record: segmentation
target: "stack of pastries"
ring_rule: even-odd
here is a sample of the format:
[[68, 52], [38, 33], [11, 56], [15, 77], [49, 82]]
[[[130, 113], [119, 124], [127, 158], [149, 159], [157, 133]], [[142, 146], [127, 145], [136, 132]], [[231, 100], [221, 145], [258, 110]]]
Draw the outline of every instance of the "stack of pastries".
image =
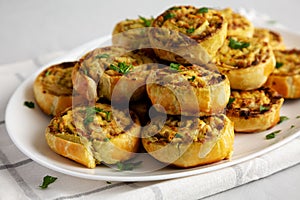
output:
[[212, 163], [232, 158], [235, 132], [255, 132], [269, 129], [278, 123], [284, 98], [299, 98], [299, 67], [297, 68], [299, 50], [287, 50], [280, 35], [268, 29], [256, 28], [248, 19], [228, 8], [222, 10], [203, 7], [199, 8], [192, 6], [173, 6], [154, 18], [143, 18], [120, 21], [113, 30], [112, 45], [94, 49], [84, 55], [77, 61], [58, 64], [47, 68], [37, 76], [33, 88], [36, 101], [44, 113], [53, 117], [44, 133], [47, 143], [52, 150], [89, 168], [94, 168], [99, 163], [116, 164], [129, 160], [139, 154], [140, 151], [145, 151], [160, 162], [177, 167], [186, 168]]

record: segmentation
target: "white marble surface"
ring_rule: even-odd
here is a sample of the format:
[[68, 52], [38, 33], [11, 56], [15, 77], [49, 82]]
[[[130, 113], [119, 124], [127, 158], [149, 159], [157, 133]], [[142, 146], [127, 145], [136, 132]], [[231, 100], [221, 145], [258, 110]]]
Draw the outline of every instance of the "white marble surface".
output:
[[[191, 0], [187, 1], [157, 0], [146, 1], [142, 0], [131, 0], [125, 1], [119, 0], [110, 0], [106, 1], [94, 0], [56, 0], [48, 1], [28, 0], [24, 1], [10, 0], [0, 0], [0, 64], [10, 63], [34, 58], [54, 52], [64, 51], [68, 51], [93, 39], [110, 34], [115, 23], [126, 18], [135, 18], [139, 15], [146, 16], [155, 16], [165, 9], [173, 5], [185, 5], [189, 4], [197, 6], [210, 6], [223, 8], [227, 7], [231, 7], [235, 9], [244, 8], [268, 15], [272, 19], [282, 24], [286, 27], [295, 32], [300, 32], [300, 14], [299, 10], [300, 4], [300, 0], [271, 1], [273, 0], [254, 0], [250, 1], [230, 0], [225, 1], [211, 0]], [[229, 199], [300, 199], [300, 164], [273, 175], [207, 198], [208, 200]]]

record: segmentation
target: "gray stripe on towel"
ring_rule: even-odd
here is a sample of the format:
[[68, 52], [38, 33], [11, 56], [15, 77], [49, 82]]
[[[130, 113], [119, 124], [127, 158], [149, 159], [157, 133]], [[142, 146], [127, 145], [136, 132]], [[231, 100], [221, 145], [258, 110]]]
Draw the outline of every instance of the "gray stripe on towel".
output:
[[[17, 171], [15, 168], [7, 168], [7, 170], [9, 173], [14, 179], [18, 185], [24, 192], [24, 194], [28, 197], [33, 200], [40, 200], [40, 199], [27, 184]], [[0, 150], [0, 160], [4, 163], [6, 163], [10, 164], [9, 160], [8, 159], [4, 153]]]
[[153, 186], [149, 188], [153, 191], [153, 192], [155, 196], [155, 200], [162, 200], [163, 199], [163, 195], [159, 187], [155, 186]]
[[117, 187], [121, 187], [127, 185], [134, 184], [132, 183], [127, 183], [121, 182], [119, 183], [111, 184], [104, 187], [99, 188], [94, 190], [82, 193], [81, 193], [74, 195], [68, 196], [64, 196], [53, 199], [54, 200], [60, 200], [71, 199], [78, 198], [92, 194], [96, 193], [100, 193], [100, 192], [112, 189]]
[[32, 161], [31, 159], [27, 159], [13, 164], [8, 164], [0, 165], [0, 170], [11, 168], [15, 168], [26, 164], [32, 162]]

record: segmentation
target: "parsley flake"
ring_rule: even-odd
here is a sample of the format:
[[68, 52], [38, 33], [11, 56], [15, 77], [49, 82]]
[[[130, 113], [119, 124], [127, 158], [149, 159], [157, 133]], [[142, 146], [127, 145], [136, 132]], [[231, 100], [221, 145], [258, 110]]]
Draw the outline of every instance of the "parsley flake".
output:
[[248, 42], [240, 42], [236, 40], [235, 40], [232, 38], [230, 38], [229, 41], [229, 47], [233, 49], [241, 49], [246, 48], [250, 46], [250, 43]]
[[170, 12], [168, 13], [164, 16], [164, 20], [167, 20], [175, 17], [177, 15], [175, 14]]
[[47, 175], [47, 177], [46, 175], [43, 179], [43, 183], [39, 186], [41, 189], [45, 189], [48, 188], [49, 185], [57, 180], [57, 177], [55, 177]]
[[94, 56], [99, 59], [104, 58], [108, 58], [109, 56], [109, 54], [101, 54]]
[[278, 69], [282, 67], [283, 65], [283, 63], [281, 62], [276, 62], [275, 68]]
[[268, 106], [267, 106], [260, 105], [259, 111], [262, 112], [267, 111], [271, 108]]
[[177, 133], [173, 136], [176, 138], [183, 138], [183, 136], [181, 134]]
[[290, 119], [286, 116], [280, 116], [280, 120], [279, 120], [278, 124], [282, 123], [282, 122], [287, 120]]
[[188, 82], [189, 81], [193, 82], [194, 81], [196, 77], [194, 76], [190, 77], [192, 78], [188, 78]]
[[132, 68], [133, 70], [133, 65], [129, 64], [129, 65], [124, 62], [120, 62], [119, 64], [118, 62], [118, 66], [116, 66], [112, 64], [110, 65], [109, 69], [111, 69], [117, 72], [123, 74], [127, 74]]
[[227, 106], [228, 108], [235, 100], [235, 98], [229, 98], [229, 100]]
[[173, 70], [179, 71], [180, 64], [176, 63], [171, 63], [170, 65], [170, 69]]
[[278, 131], [275, 131], [266, 135], [266, 137], [265, 135], [266, 139], [271, 139], [275, 138], [276, 134], [277, 134], [281, 132], [281, 130], [276, 130]]
[[148, 19], [144, 17], [140, 16], [139, 15], [139, 19], [141, 19], [142, 20], [145, 27], [150, 27], [152, 23], [153, 19], [154, 18]]
[[118, 170], [123, 171], [130, 171], [132, 170], [136, 167], [140, 165], [141, 165], [142, 161], [137, 161], [139, 162], [118, 162], [117, 165]]
[[191, 34], [195, 31], [195, 28], [190, 28], [186, 30], [186, 33]]
[[29, 108], [35, 108], [35, 104], [33, 102], [29, 101], [25, 101], [24, 104], [26, 106]]
[[208, 8], [207, 7], [203, 7], [199, 9], [198, 12], [199, 13], [208, 13]]

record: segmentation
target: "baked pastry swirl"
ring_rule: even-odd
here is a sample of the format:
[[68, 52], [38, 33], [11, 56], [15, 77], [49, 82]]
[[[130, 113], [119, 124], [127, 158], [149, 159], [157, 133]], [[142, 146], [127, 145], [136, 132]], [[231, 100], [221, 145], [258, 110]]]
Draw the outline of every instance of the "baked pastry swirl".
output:
[[231, 8], [227, 8], [222, 10], [221, 11], [225, 17], [226, 20], [228, 21], [227, 36], [233, 36], [248, 37], [252, 37], [254, 32], [254, 26], [251, 21], [250, 22], [247, 18], [240, 14], [236, 12], [234, 12]]
[[191, 6], [176, 6], [170, 8], [154, 19], [152, 24], [153, 28], [149, 32], [149, 40], [157, 56], [162, 59], [175, 62], [188, 64], [186, 63], [207, 63], [211, 56], [215, 55], [216, 51], [220, 48], [226, 38], [227, 30], [227, 22], [219, 11], [213, 9], [202, 7], [204, 8], [198, 8]]
[[133, 157], [138, 149], [140, 141], [140, 124], [138, 119], [132, 111], [128, 117], [124, 111], [112, 109], [110, 105], [97, 103], [95, 106], [77, 106], [69, 109], [61, 113], [53, 118], [46, 129], [45, 134], [47, 143], [52, 150], [61, 155], [77, 162], [89, 168], [93, 168], [102, 162], [108, 164], [115, 164], [129, 159]]
[[33, 90], [35, 99], [38, 105], [45, 114], [50, 115], [55, 115], [64, 110], [72, 105], [73, 86], [72, 83], [72, 71], [77, 61], [73, 62], [65, 62], [53, 65], [47, 68], [40, 73], [36, 78], [33, 85]]
[[236, 90], [231, 91], [230, 99], [229, 103], [227, 107], [226, 114], [229, 118], [234, 124], [234, 128], [236, 132], [247, 132], [249, 133], [261, 131], [268, 129], [272, 127], [278, 123], [280, 119], [280, 110], [284, 101], [284, 99], [275, 91], [269, 88], [263, 87], [258, 89], [246, 91]]
[[164, 125], [162, 120], [159, 116], [152, 121], [147, 129], [142, 131], [142, 142], [145, 149], [149, 154], [159, 161], [179, 167], [185, 168], [212, 163], [225, 159], [230, 159], [233, 151], [234, 136], [233, 123], [223, 114], [220, 115], [210, 116], [200, 118], [179, 116], [167, 116]]
[[241, 38], [236, 36], [234, 37], [228, 37], [221, 48], [219, 50], [215, 58], [215, 62], [220, 72], [226, 74], [230, 81], [230, 85], [232, 89], [248, 90], [255, 89], [260, 87], [266, 82], [269, 75], [271, 74], [275, 67], [275, 58], [272, 49], [267, 42], [263, 42], [257, 38]]
[[208, 66], [192, 65], [183, 66], [179, 64], [171, 63], [170, 66], [165, 67], [150, 74], [147, 80], [147, 84], [146, 88], [149, 97], [156, 110], [160, 112], [165, 112], [171, 115], [176, 115], [199, 116], [210, 115], [213, 113], [222, 113], [228, 102], [230, 94], [230, 85], [227, 76], [222, 74], [217, 71], [207, 67]]
[[276, 59], [276, 66], [274, 70], [270, 76], [269, 77], [265, 85], [272, 88], [285, 98], [291, 99], [300, 98], [300, 50], [296, 49], [290, 49], [288, 50], [274, 50], [274, 54]]
[[124, 47], [112, 46], [100, 48], [91, 51], [81, 58], [79, 63], [75, 68], [73, 72], [73, 84], [76, 91], [91, 102], [95, 102], [100, 98], [104, 98], [112, 101], [112, 97], [115, 102], [120, 102], [130, 100], [128, 99], [135, 100], [141, 99], [145, 94], [146, 96], [145, 82], [149, 72], [152, 68], [156, 66], [154, 60], [141, 51], [130, 51]]

